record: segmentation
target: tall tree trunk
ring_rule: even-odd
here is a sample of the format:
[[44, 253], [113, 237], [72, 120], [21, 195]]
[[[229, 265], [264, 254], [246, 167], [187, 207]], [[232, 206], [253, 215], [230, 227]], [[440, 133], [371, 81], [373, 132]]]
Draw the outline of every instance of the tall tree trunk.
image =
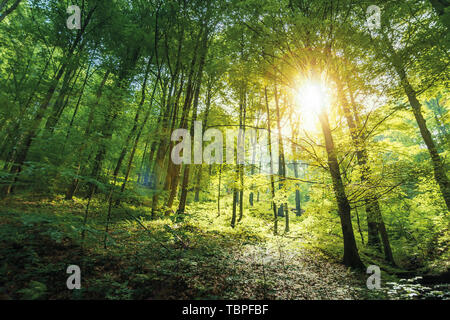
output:
[[361, 180], [363, 184], [368, 184], [364, 199], [366, 211], [368, 228], [368, 245], [378, 250], [381, 250], [379, 234], [381, 235], [381, 240], [383, 244], [385, 259], [393, 265], [395, 264], [389, 240], [376, 194], [375, 195], [371, 189], [371, 170], [368, 164], [368, 156], [365, 144], [365, 136], [364, 132], [358, 132], [362, 130], [359, 121], [359, 116], [353, 95], [353, 92], [349, 85], [349, 94], [351, 103], [353, 107], [353, 116], [350, 110], [341, 81], [337, 79], [338, 96], [346, 118], [353, 144], [356, 150], [357, 161], [361, 171]]
[[[74, 111], [72, 115], [71, 120], [68, 127], [66, 135], [66, 143], [68, 139], [69, 138], [72, 127], [76, 116], [78, 112], [82, 97], [83, 97], [85, 89], [89, 76], [89, 72], [92, 66], [92, 62], [90, 63], [89, 64], [86, 73], [85, 79], [84, 79], [80, 94], [79, 94], [77, 102], [75, 106]], [[64, 154], [64, 149], [66, 148], [63, 148], [63, 152]]]
[[[232, 202], [232, 212], [231, 227], [234, 228], [236, 224], [237, 208], [237, 201], [238, 191], [233, 186], [232, 191], [233, 195]], [[235, 171], [236, 176], [238, 176], [237, 168]]]
[[[293, 158], [293, 160], [292, 165], [293, 163], [294, 176], [296, 179], [299, 178], [298, 165], [298, 161], [296, 160], [297, 148], [296, 144], [292, 142], [294, 142], [298, 134], [298, 123], [293, 118], [292, 113], [290, 113], [289, 117], [289, 121], [291, 129], [291, 136], [292, 134], [291, 143], [291, 150]], [[302, 212], [301, 211], [301, 199], [300, 186], [299, 182], [295, 182], [295, 203], [296, 217], [301, 216]]]
[[[181, 165], [175, 164], [169, 159], [167, 171], [166, 184], [166, 188], [169, 189], [169, 197], [166, 206], [170, 209], [166, 213], [166, 215], [170, 214], [172, 209], [171, 208], [176, 197], [177, 192], [179, 183], [179, 179], [181, 175]], [[192, 101], [196, 90], [193, 78], [194, 75], [195, 62], [197, 58], [195, 53], [192, 61], [190, 73], [186, 90], [185, 98], [180, 121], [180, 128], [187, 129], [188, 125], [188, 116], [191, 109]], [[171, 131], [175, 128], [177, 107], [178, 103], [175, 103], [172, 125], [171, 126]], [[169, 145], [169, 151], [174, 147], [174, 142], [171, 141]], [[191, 130], [191, 137], [192, 133], [193, 128]], [[181, 95], [181, 88], [179, 93]], [[194, 107], [195, 111], [196, 109], [195, 105]], [[196, 118], [196, 111], [195, 116]]]
[[[99, 148], [96, 154], [93, 167], [90, 176], [94, 179], [98, 180], [100, 176], [102, 168], [102, 164], [107, 152], [107, 146], [113, 135], [114, 131], [114, 123], [119, 114], [121, 102], [119, 98], [113, 97], [112, 102], [111, 100], [109, 111], [101, 128], [101, 136], [102, 138], [99, 144]], [[128, 87], [130, 76], [139, 58], [141, 50], [140, 46], [137, 46], [128, 51], [126, 56], [122, 59], [115, 87], [115, 93], [121, 94], [124, 89]], [[89, 183], [89, 194], [93, 193], [96, 186], [94, 183]], [[145, 90], [142, 99], [145, 100]], [[115, 184], [114, 180], [113, 184]]]
[[[238, 142], [238, 147], [239, 149], [241, 144], [244, 149], [245, 141], [245, 133], [246, 111], [246, 98], [247, 94], [246, 89], [247, 84], [244, 84], [242, 90], [241, 100], [240, 107], [240, 145]], [[244, 193], [244, 164], [242, 158], [242, 163], [238, 164], [239, 168], [239, 212], [238, 222], [242, 221], [243, 215]]]
[[[203, 75], [203, 70], [205, 63], [208, 50], [209, 29], [204, 25], [202, 44], [202, 50], [199, 61], [199, 65], [198, 69], [195, 94], [190, 132], [191, 137], [195, 136], [194, 135], [194, 125], [197, 118], [197, 113], [200, 91], [202, 83]], [[187, 199], [189, 178], [191, 164], [186, 164], [184, 170], [183, 174], [183, 178], [181, 188], [181, 192], [179, 204], [177, 211], [177, 214], [184, 214]]]
[[408, 99], [421, 134], [422, 138], [426, 145], [432, 161], [434, 172], [434, 176], [446, 204], [448, 210], [450, 211], [450, 182], [447, 176], [444, 164], [438, 152], [434, 141], [430, 132], [427, 127], [426, 122], [423, 116], [420, 103], [417, 98], [416, 94], [409, 81], [405, 71], [404, 66], [400, 58], [390, 42], [385, 35], [384, 40], [388, 47], [392, 56], [392, 63], [401, 81], [401, 84]]
[[[96, 101], [94, 105], [90, 110], [87, 124], [85, 129], [84, 136], [84, 142], [78, 151], [78, 154], [82, 155], [84, 151], [87, 146], [88, 139], [92, 130], [92, 124], [94, 120], [94, 114], [95, 110], [99, 104], [101, 97], [103, 93], [103, 89], [110, 74], [109, 68], [105, 73], [105, 74], [97, 90], [96, 95]], [[78, 188], [80, 180], [76, 177], [72, 182], [67, 191], [65, 197], [66, 200], [72, 200], [73, 197]], [[76, 171], [77, 176], [80, 172], [82, 166], [81, 162], [79, 162]]]
[[[258, 136], [259, 128], [255, 132], [254, 140], [250, 141], [253, 146], [252, 151], [252, 159], [250, 171], [252, 177], [255, 173], [256, 150], [258, 138]], [[250, 206], [254, 206], [254, 193], [253, 188], [254, 190], [254, 185], [252, 184], [250, 188], [249, 198], [249, 202]], [[259, 114], [258, 114], [255, 127], [258, 128], [260, 118]]]
[[[299, 183], [296, 183], [295, 186], [295, 196], [296, 212], [296, 216], [301, 216], [301, 198], [300, 187]], [[295, 159], [293, 162], [294, 172], [294, 174], [295, 178], [299, 178], [298, 169], [298, 163]]]
[[[55, 100], [50, 109], [50, 114], [47, 118], [45, 125], [45, 133], [47, 134], [53, 132], [56, 125], [57, 124], [65, 106], [64, 103], [65, 97], [69, 95], [76, 83], [79, 75], [83, 68], [78, 68], [78, 63], [79, 57], [77, 57], [68, 67], [63, 78], [62, 84], [58, 94]], [[72, 80], [77, 73], [72, 88], [71, 88], [70, 84]], [[80, 50], [81, 50], [85, 43], [86, 42], [82, 42]]]
[[[160, 74], [158, 73], [152, 93], [152, 94], [150, 98], [150, 104], [143, 121], [137, 133], [132, 150], [128, 163], [125, 176], [120, 190], [121, 194], [124, 192], [129, 176], [131, 169], [131, 165], [132, 165], [136, 150], [141, 136], [144, 128], [149, 118], [150, 114], [152, 110], [155, 93], [157, 88], [157, 84], [159, 80]], [[116, 205], [120, 204], [119, 203], [119, 200], [117, 200]]]
[[[171, 111], [171, 121], [170, 128], [169, 132], [173, 132], [176, 128], [177, 124], [185, 128], [187, 124], [186, 119], [191, 106], [193, 86], [192, 83], [193, 69], [189, 76], [187, 89], [186, 91], [183, 110], [182, 112], [180, 121], [178, 123], [179, 114], [179, 103], [184, 87], [184, 73], [183, 73], [180, 81], [180, 85], [174, 103], [174, 105]], [[166, 180], [165, 178], [164, 190], [170, 190], [170, 193], [168, 201], [167, 207], [171, 207], [175, 198], [176, 192], [178, 186], [178, 182], [180, 166], [175, 164], [171, 161], [169, 161], [167, 167]], [[170, 141], [169, 144], [168, 150], [172, 150], [175, 145], [175, 141]], [[194, 64], [190, 67], [194, 69]]]
[[[367, 163], [367, 152], [364, 146], [364, 142], [361, 134], [358, 133], [358, 128], [350, 111], [347, 100], [344, 95], [343, 87], [339, 79], [337, 80], [338, 94], [345, 117], [346, 118], [353, 144], [356, 149], [357, 160], [361, 171], [361, 179], [362, 183], [370, 183], [369, 179], [370, 169]], [[381, 250], [378, 226], [377, 221], [377, 216], [382, 214], [376, 211], [379, 207], [375, 196], [371, 194], [372, 192], [368, 190], [364, 199], [366, 211], [368, 231], [368, 245], [380, 251]], [[376, 205], [373, 203], [376, 202]]]
[[[277, 88], [275, 84], [275, 100], [277, 120], [278, 139], [279, 149], [279, 171], [280, 179], [279, 186], [280, 190], [283, 189], [286, 178], [286, 168], [284, 152], [284, 147], [281, 130], [281, 120], [278, 95]], [[285, 217], [285, 233], [289, 232], [289, 216], [287, 202], [284, 202], [279, 208], [278, 215], [284, 217]]]
[[[367, 199], [371, 204], [371, 208], [368, 209], [373, 211], [375, 215], [378, 231], [380, 234], [386, 261], [390, 263], [394, 266], [396, 265], [391, 248], [389, 239], [377, 197], [377, 196], [372, 194], [371, 198]], [[369, 165], [367, 164], [368, 160], [368, 156], [366, 148], [364, 146], [364, 140], [361, 146], [361, 152], [358, 157], [358, 152], [357, 155], [358, 161], [362, 160], [360, 165], [365, 169], [361, 171], [366, 175], [366, 180], [370, 181], [371, 171]], [[349, 89], [349, 93], [353, 109], [354, 116], [357, 128], [361, 128], [360, 119], [359, 115], [354, 98], [354, 92], [348, 84]], [[365, 140], [365, 134], [361, 133], [360, 136]]]
[[175, 95], [175, 90], [177, 82], [179, 78], [179, 73], [181, 65], [182, 46], [184, 37], [184, 27], [179, 34], [176, 66], [173, 75], [172, 73], [168, 91], [168, 95], [164, 112], [161, 118], [160, 126], [158, 129], [160, 135], [158, 148], [156, 152], [156, 156], [152, 171], [153, 187], [154, 191], [152, 198], [151, 218], [154, 219], [158, 206], [159, 195], [162, 191], [163, 183], [162, 184], [163, 179], [164, 165], [166, 152], [170, 144], [167, 140], [168, 130], [168, 122], [170, 114], [173, 96]]
[[220, 216], [220, 206], [221, 188], [222, 170], [222, 168], [223, 164], [219, 164], [219, 178], [218, 187], [217, 204], [217, 215]]
[[[207, 127], [208, 122], [208, 118], [211, 104], [211, 92], [212, 90], [210, 85], [207, 86], [206, 99], [206, 106], [202, 128], [202, 137], [203, 137]], [[201, 164], [198, 167], [197, 173], [196, 177], [197, 177], [195, 184], [195, 190], [194, 201], [198, 203], [200, 196], [201, 183], [202, 175], [202, 170], [203, 168]]]
[[319, 116], [323, 133], [325, 139], [329, 170], [333, 183], [333, 188], [338, 207], [344, 241], [344, 253], [343, 262], [346, 266], [359, 269], [365, 268], [360, 259], [353, 231], [351, 217], [351, 209], [342, 180], [338, 161], [329, 123], [327, 114], [323, 111]]
[[271, 132], [270, 110], [267, 93], [267, 87], [264, 88], [265, 95], [266, 109], [267, 117], [268, 139], [269, 152], [270, 162], [270, 186], [272, 198], [272, 205], [274, 220], [274, 235], [278, 235], [278, 221], [277, 210], [276, 205], [274, 201], [275, 195], [275, 186], [273, 174], [274, 169], [273, 166], [272, 145]]
[[144, 76], [144, 78], [141, 90], [141, 99], [135, 114], [133, 125], [125, 140], [125, 142], [123, 145], [122, 150], [117, 161], [113, 174], [114, 183], [116, 182], [118, 174], [119, 174], [122, 163], [128, 151], [128, 147], [132, 138], [135, 136], [137, 130], [138, 130], [140, 115], [142, 111], [146, 98], [146, 92], [148, 79], [151, 66], [152, 58], [154, 57], [150, 57], [147, 64]]

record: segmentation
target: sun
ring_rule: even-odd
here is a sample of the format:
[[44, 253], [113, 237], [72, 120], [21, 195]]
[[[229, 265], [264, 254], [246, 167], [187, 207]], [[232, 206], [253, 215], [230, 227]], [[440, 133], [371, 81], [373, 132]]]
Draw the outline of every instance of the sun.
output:
[[311, 112], [317, 114], [319, 113], [327, 107], [329, 103], [329, 88], [325, 84], [321, 82], [308, 81], [299, 88], [296, 97], [296, 102], [297, 104], [303, 112]]
[[327, 109], [330, 103], [330, 89], [323, 81], [315, 81], [307, 80], [295, 92], [295, 99], [296, 109], [300, 123], [300, 127], [304, 130], [311, 132], [318, 131], [318, 115], [323, 111]]

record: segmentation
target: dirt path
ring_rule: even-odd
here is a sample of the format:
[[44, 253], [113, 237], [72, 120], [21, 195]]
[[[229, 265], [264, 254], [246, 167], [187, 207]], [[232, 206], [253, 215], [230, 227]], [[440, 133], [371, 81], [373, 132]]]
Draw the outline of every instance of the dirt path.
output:
[[348, 271], [344, 266], [336, 263], [329, 262], [310, 251], [286, 250], [280, 243], [276, 246], [252, 245], [245, 245], [233, 255], [235, 271], [239, 276], [230, 279], [233, 283], [232, 295], [228, 298], [249, 299], [287, 299], [291, 300], [312, 299], [357, 299], [364, 288], [364, 284], [358, 275]]

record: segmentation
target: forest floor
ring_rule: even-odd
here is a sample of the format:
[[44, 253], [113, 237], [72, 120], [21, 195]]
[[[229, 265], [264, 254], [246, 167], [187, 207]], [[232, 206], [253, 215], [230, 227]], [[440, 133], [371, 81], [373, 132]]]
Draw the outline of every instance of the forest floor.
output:
[[[295, 217], [291, 225], [294, 230], [287, 236], [272, 236], [271, 225], [248, 214], [234, 229], [229, 227], [229, 213], [225, 212], [218, 216], [213, 202], [191, 207], [186, 218], [179, 222], [164, 217], [151, 221], [148, 207], [123, 205], [113, 210], [105, 248], [105, 222], [108, 208], [96, 201], [92, 202], [85, 229], [87, 233], [83, 242], [81, 237], [86, 204], [86, 200], [80, 199], [66, 201], [59, 197], [52, 199], [38, 197], [26, 200], [16, 196], [0, 202], [0, 294], [2, 298], [25, 299], [367, 299], [386, 298], [386, 293], [370, 291], [366, 288], [367, 274], [351, 271], [321, 252], [304, 246], [301, 235], [295, 232]], [[69, 265], [78, 265], [81, 269], [82, 290], [68, 290], [66, 286], [67, 275], [66, 270]]]

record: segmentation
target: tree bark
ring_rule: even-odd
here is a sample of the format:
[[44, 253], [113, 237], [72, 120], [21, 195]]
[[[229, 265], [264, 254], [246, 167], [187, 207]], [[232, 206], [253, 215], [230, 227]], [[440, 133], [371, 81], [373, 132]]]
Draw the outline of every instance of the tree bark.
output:
[[[279, 190], [283, 189], [286, 178], [286, 168], [284, 152], [284, 147], [281, 130], [281, 120], [279, 102], [277, 88], [275, 84], [275, 100], [277, 120], [278, 137], [279, 151], [279, 177], [280, 175]], [[289, 233], [289, 214], [288, 210], [287, 201], [279, 207], [278, 215], [285, 218], [285, 233]]]
[[[296, 182], [295, 189], [295, 196], [296, 212], [296, 216], [301, 216], [301, 200], [300, 185], [297, 183]], [[294, 160], [293, 164], [294, 170], [294, 174], [295, 178], [299, 178], [298, 169], [298, 164], [296, 160]]]
[[319, 116], [325, 140], [329, 170], [333, 183], [333, 188], [338, 207], [338, 209], [344, 241], [344, 253], [343, 262], [346, 266], [358, 269], [363, 269], [364, 266], [360, 259], [353, 231], [351, 217], [351, 209], [342, 180], [338, 161], [329, 123], [327, 114], [323, 111]]
[[[197, 113], [200, 91], [202, 83], [203, 77], [203, 69], [205, 64], [206, 58], [208, 51], [208, 47], [209, 31], [205, 24], [203, 27], [202, 49], [199, 61], [199, 65], [197, 75], [196, 87], [193, 105], [193, 109], [191, 125], [190, 130], [191, 137], [195, 136], [194, 135], [194, 125], [197, 118]], [[177, 214], [184, 214], [185, 210], [188, 192], [188, 188], [190, 169], [193, 164], [186, 164], [184, 170], [183, 175], [183, 179], [181, 187], [181, 192], [179, 204], [177, 211]]]
[[450, 182], [446, 174], [446, 170], [443, 162], [437, 150], [436, 145], [428, 128], [421, 109], [422, 107], [417, 98], [417, 96], [409, 81], [403, 64], [400, 58], [386, 36], [385, 36], [384, 40], [388, 47], [392, 56], [392, 63], [398, 76], [401, 80], [401, 84], [408, 99], [425, 145], [426, 145], [432, 161], [435, 179], [439, 187], [447, 207], [447, 210], [450, 211]]
[[276, 205], [274, 201], [275, 195], [275, 186], [273, 174], [273, 163], [272, 150], [271, 131], [270, 110], [268, 100], [267, 91], [267, 87], [264, 88], [265, 93], [266, 111], [267, 115], [268, 141], [269, 150], [270, 164], [270, 183], [272, 199], [272, 207], [274, 219], [274, 235], [278, 235], [278, 221], [277, 210]]
[[[94, 112], [100, 101], [101, 97], [103, 93], [103, 89], [110, 74], [109, 68], [105, 73], [105, 74], [97, 90], [96, 97], [96, 101], [94, 105], [90, 110], [87, 124], [85, 129], [84, 136], [84, 142], [78, 151], [78, 154], [83, 154], [83, 152], [87, 146], [87, 142], [90, 135], [92, 129], [91, 127], [94, 120]], [[80, 182], [78, 178], [74, 178], [72, 182], [67, 191], [65, 196], [65, 200], [72, 200], [74, 195], [78, 188]], [[82, 165], [80, 161], [77, 166], [76, 172], [77, 176], [80, 172]]]

